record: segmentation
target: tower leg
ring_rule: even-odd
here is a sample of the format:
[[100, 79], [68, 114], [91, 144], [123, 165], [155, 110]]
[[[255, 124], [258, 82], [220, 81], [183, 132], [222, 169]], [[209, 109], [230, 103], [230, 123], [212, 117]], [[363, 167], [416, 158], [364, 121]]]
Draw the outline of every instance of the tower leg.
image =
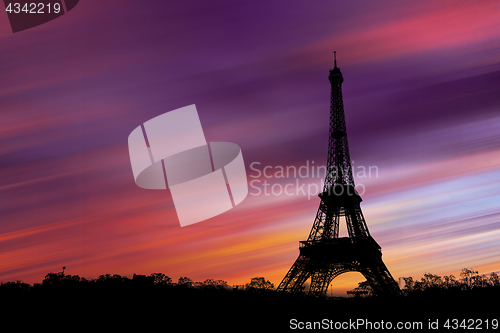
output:
[[303, 291], [305, 281], [309, 278], [310, 274], [309, 269], [308, 271], [307, 266], [309, 259], [301, 255], [300, 254], [282, 281], [277, 288], [278, 291], [285, 291], [294, 293]]
[[381, 258], [374, 258], [376, 259], [363, 265], [365, 267], [361, 273], [365, 276], [375, 295], [396, 295], [401, 291], [384, 263]]

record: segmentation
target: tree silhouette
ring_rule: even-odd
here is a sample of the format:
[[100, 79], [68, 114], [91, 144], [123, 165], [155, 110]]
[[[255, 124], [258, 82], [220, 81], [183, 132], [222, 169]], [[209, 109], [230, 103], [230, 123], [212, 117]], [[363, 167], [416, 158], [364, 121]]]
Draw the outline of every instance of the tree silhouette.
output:
[[76, 284], [80, 282], [84, 282], [88, 281], [86, 279], [82, 279], [77, 275], [64, 275], [60, 273], [48, 273], [45, 277], [42, 283], [42, 285], [46, 286], [51, 285], [53, 286], [58, 285], [67, 284], [71, 283]]
[[193, 280], [187, 277], [179, 277], [177, 285], [183, 287], [192, 287], [193, 285]]
[[459, 287], [459, 280], [458, 282], [453, 274], [452, 274], [448, 276], [443, 276], [443, 281], [442, 286], [447, 289], [453, 289]]
[[361, 295], [365, 295], [367, 296], [372, 295], [372, 289], [368, 282], [369, 281], [364, 280], [366, 281], [360, 282], [358, 283], [358, 287], [357, 287], [352, 290], [348, 291], [348, 295], [349, 294], [355, 295], [355, 297], [359, 297]]
[[470, 269], [464, 268], [460, 273], [462, 285], [465, 289], [471, 289], [474, 285], [477, 280], [477, 276], [478, 272]]
[[152, 273], [151, 275], [153, 279], [155, 285], [171, 285], [172, 283], [172, 279], [166, 275], [162, 273]]
[[406, 295], [414, 290], [415, 281], [413, 279], [413, 277], [403, 277], [403, 278], [405, 282], [405, 286], [403, 290], [405, 293]]
[[267, 280], [266, 281], [264, 277], [256, 277], [252, 278], [250, 283], [246, 284], [245, 288], [252, 291], [269, 290], [273, 290], [274, 288], [274, 284]]
[[500, 286], [500, 279], [498, 275], [494, 272], [490, 274], [489, 280], [489, 284], [492, 286]]
[[208, 289], [220, 289], [227, 288], [229, 287], [226, 281], [222, 280], [207, 279], [201, 283], [200, 284], [201, 288]]

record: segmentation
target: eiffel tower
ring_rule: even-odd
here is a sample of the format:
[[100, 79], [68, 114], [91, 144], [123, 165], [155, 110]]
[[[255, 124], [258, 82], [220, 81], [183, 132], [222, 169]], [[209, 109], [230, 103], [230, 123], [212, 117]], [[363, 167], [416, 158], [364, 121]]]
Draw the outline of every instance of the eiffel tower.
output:
[[[334, 52], [334, 68], [329, 71], [329, 80], [331, 84], [331, 96], [329, 142], [327, 166], [327, 173], [323, 190], [319, 195], [321, 201], [307, 241], [300, 241], [299, 248], [300, 254], [278, 287], [277, 291], [292, 292], [299, 292], [304, 290], [304, 283], [310, 278], [309, 294], [320, 296], [326, 295], [327, 289], [332, 280], [339, 275], [346, 272], [360, 272], [367, 280], [374, 295], [399, 294], [399, 288], [382, 260], [381, 248], [370, 234], [360, 207], [361, 198], [355, 189], [355, 185], [351, 168], [341, 87], [344, 79], [336, 61], [336, 52]], [[340, 220], [345, 220], [349, 237], [339, 237], [339, 224]]]

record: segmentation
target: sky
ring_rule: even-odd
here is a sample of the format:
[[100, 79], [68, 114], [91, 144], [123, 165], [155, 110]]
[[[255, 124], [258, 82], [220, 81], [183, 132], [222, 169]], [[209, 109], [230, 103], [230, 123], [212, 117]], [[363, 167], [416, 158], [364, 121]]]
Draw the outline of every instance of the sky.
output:
[[[198, 282], [209, 278], [226, 280], [230, 285], [248, 283], [252, 277], [263, 276], [277, 286], [298, 256], [298, 241], [307, 239], [319, 204], [317, 193], [322, 181], [316, 167], [325, 165], [327, 156], [330, 88], [328, 74], [333, 65], [333, 50], [344, 78], [343, 95], [350, 151], [356, 183], [363, 199], [361, 205], [370, 233], [382, 247], [383, 259], [395, 279], [427, 273], [458, 276], [462, 268], [476, 269], [481, 275], [500, 271], [500, 1], [398, 1], [194, 1], [82, 0], [72, 11], [50, 22], [13, 34], [6, 14], [0, 14], [0, 270], [0, 281], [41, 282], [47, 273], [62, 271], [91, 279], [107, 273], [128, 276], [161, 272], [175, 280], [184, 275]], [[233, 209], [211, 219], [180, 228], [170, 191], [140, 189], [134, 182], [127, 145], [129, 132], [157, 115], [195, 103], [207, 141], [233, 142], [241, 147], [249, 184], [249, 196]], [[344, 294], [365, 279], [358, 273], [347, 273], [333, 280], [331, 291]], [[280, 167], [304, 171], [284, 178], [278, 173]]]

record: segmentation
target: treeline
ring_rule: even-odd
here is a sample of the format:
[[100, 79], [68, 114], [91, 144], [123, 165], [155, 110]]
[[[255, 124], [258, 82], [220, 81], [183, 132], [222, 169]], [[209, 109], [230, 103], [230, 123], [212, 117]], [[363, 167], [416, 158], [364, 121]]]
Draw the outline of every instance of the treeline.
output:
[[478, 272], [471, 269], [464, 268], [460, 273], [460, 278], [458, 279], [452, 274], [443, 277], [429, 273], [425, 273], [423, 277], [419, 280], [414, 281], [412, 277], [404, 278], [405, 284], [404, 292], [408, 295], [425, 292], [434, 291], [445, 291], [454, 292], [471, 290], [481, 288], [489, 288], [500, 287], [500, 277], [494, 272], [489, 275], [479, 275]]
[[[134, 274], [132, 278], [115, 274], [100, 275], [98, 278], [89, 280], [78, 275], [71, 275], [60, 273], [48, 273], [42, 282], [31, 285], [20, 281], [0, 283], [0, 295], [5, 296], [12, 292], [25, 292], [42, 288], [70, 288], [78, 286], [98, 287], [121, 287], [125, 288], [130, 287], [147, 286], [166, 287], [183, 289], [190, 288], [201, 290], [244, 290], [252, 292], [265, 290], [270, 291], [275, 289], [274, 284], [262, 277], [254, 277], [246, 285], [229, 285], [227, 281], [210, 279], [195, 283], [191, 278], [182, 276], [175, 282], [168, 276], [162, 273], [153, 273], [149, 275], [140, 275]], [[415, 280], [411, 277], [404, 277], [404, 286], [401, 291], [403, 296], [409, 296], [424, 293], [439, 291], [445, 291], [454, 292], [476, 290], [480, 288], [500, 288], [500, 276], [494, 272], [488, 275], [480, 275], [473, 269], [464, 268], [460, 273], [460, 277], [456, 278], [453, 274], [443, 276], [427, 273], [419, 280]], [[364, 291], [367, 293], [359, 293], [371, 295], [371, 289], [367, 281], [359, 282], [359, 286], [352, 291]]]
[[245, 290], [251, 292], [266, 290], [274, 290], [274, 284], [262, 277], [253, 277], [248, 284], [229, 286], [227, 282], [222, 280], [207, 279], [201, 282], [194, 282], [191, 278], [182, 276], [175, 282], [168, 276], [162, 273], [153, 273], [149, 275], [140, 275], [134, 274], [132, 278], [116, 274], [112, 275], [110, 274], [100, 275], [98, 278], [89, 280], [78, 275], [70, 275], [61, 273], [48, 273], [45, 277], [42, 283], [36, 283], [32, 286], [21, 281], [0, 283], [0, 295], [6, 296], [12, 293], [27, 292], [31, 290], [44, 289], [53, 289], [91, 288], [100, 288], [102, 287], [111, 288], [158, 287], [164, 287], [182, 290], [186, 288], [192, 288], [202, 290]]
[[169, 276], [159, 273], [148, 275], [135, 274], [131, 277], [107, 274], [102, 275], [95, 279], [88, 279], [75, 275], [61, 273], [47, 273], [42, 282], [31, 285], [20, 281], [0, 283], [0, 332], [38, 332], [42, 331], [87, 332], [128, 332], [181, 331], [181, 325], [188, 331], [206, 331], [216, 327], [219, 332], [231, 331], [244, 317], [245, 312], [251, 311], [255, 308], [267, 309], [259, 303], [274, 292], [272, 283], [261, 277], [252, 278], [246, 285], [230, 287], [226, 281], [212, 279], [196, 282], [187, 277], [181, 277], [174, 282]]
[[452, 290], [456, 291], [463, 290], [470, 290], [476, 288], [481, 288], [496, 287], [500, 286], [500, 277], [494, 272], [489, 275], [479, 275], [477, 271], [465, 268], [460, 272], [460, 277], [458, 280], [453, 274], [442, 276], [426, 273], [422, 279], [414, 281], [412, 277], [404, 278], [405, 284], [405, 289], [406, 294], [410, 294], [418, 292], [422, 292], [428, 290]]
[[[500, 276], [494, 272], [488, 275], [479, 275], [478, 272], [472, 269], [464, 268], [460, 273], [460, 277], [456, 278], [453, 274], [449, 275], [441, 276], [429, 273], [425, 273], [423, 277], [419, 280], [414, 280], [413, 277], [403, 277], [404, 285], [401, 290], [403, 296], [415, 296], [429, 294], [463, 294], [467, 291], [483, 292], [486, 290], [500, 289]], [[367, 281], [359, 283], [358, 287], [350, 292], [354, 295], [371, 295], [371, 289]]]
[[[48, 273], [42, 282], [31, 285], [19, 281], [0, 284], [0, 332], [38, 332], [42, 331], [87, 332], [176, 332], [180, 331], [201, 332], [241, 332], [245, 331], [268, 332], [290, 332], [290, 320], [308, 321], [328, 319], [343, 321], [362, 319], [376, 321], [420, 321], [426, 323], [432, 319], [493, 319], [499, 316], [500, 283], [496, 274], [481, 277], [476, 271], [464, 269], [458, 279], [451, 276], [442, 277], [426, 273], [421, 280], [405, 279], [406, 285], [400, 296], [388, 298], [375, 297], [359, 298], [317, 298], [302, 294], [277, 293], [271, 282], [262, 277], [255, 277], [243, 286], [230, 286], [226, 281], [209, 279], [197, 283], [188, 277], [181, 277], [175, 281], [161, 273], [128, 277], [108, 274], [89, 280], [78, 276], [61, 273]], [[360, 287], [367, 288], [365, 281]]]

